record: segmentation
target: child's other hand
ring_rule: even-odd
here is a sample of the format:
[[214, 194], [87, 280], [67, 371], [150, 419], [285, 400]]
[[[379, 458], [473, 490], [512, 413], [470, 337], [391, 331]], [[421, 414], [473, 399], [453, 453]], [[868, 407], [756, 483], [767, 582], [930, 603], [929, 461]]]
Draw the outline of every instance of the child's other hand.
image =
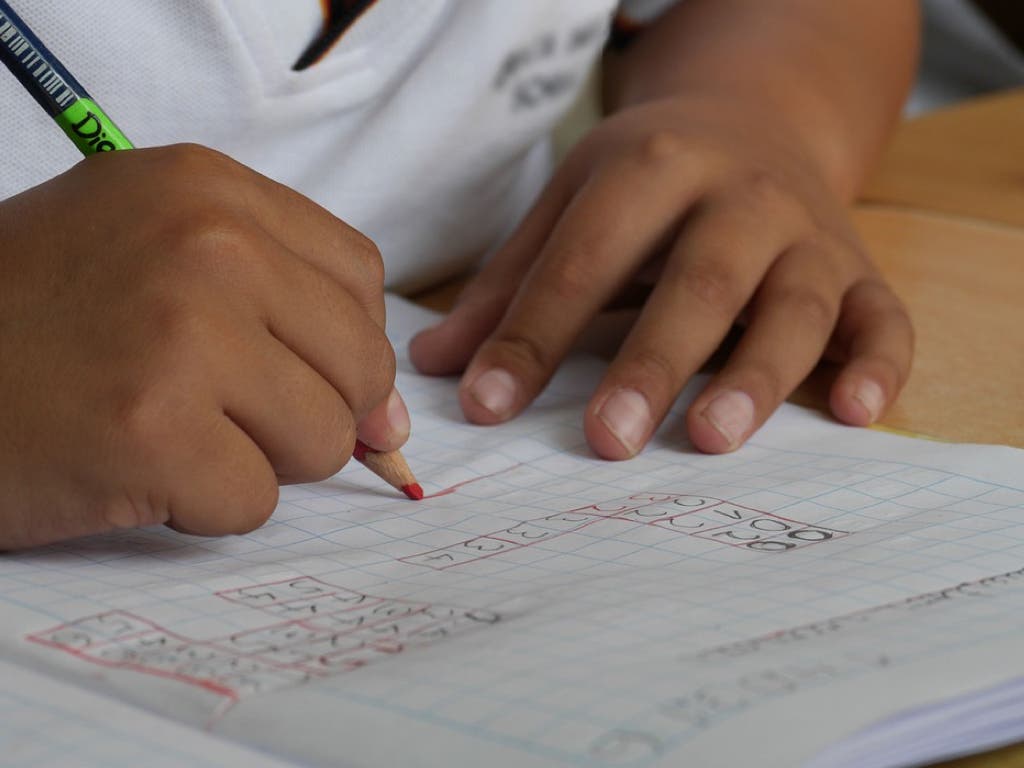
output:
[[262, 524], [277, 505], [278, 483], [316, 480], [335, 473], [351, 456], [356, 433], [382, 451], [397, 448], [408, 436], [408, 414], [394, 390], [394, 355], [385, 335], [381, 261], [374, 244], [309, 200], [209, 149], [182, 146], [107, 154], [89, 158], [64, 175], [0, 203], [0, 405], [0, 549], [23, 547], [115, 528], [165, 523], [187, 532], [210, 535], [247, 531]]
[[689, 438], [702, 451], [717, 453], [739, 448], [827, 353], [844, 364], [831, 392], [831, 409], [840, 420], [857, 426], [874, 422], [896, 396], [909, 373], [913, 342], [909, 316], [868, 259], [840, 201], [832, 193], [797, 138], [727, 101], [704, 98], [651, 101], [618, 113], [596, 128], [568, 157], [521, 226], [466, 289], [448, 319], [414, 339], [411, 358], [424, 373], [447, 374], [464, 370], [460, 393], [462, 408], [472, 422], [491, 425], [514, 417], [538, 395], [587, 323], [641, 273], [656, 273], [656, 282], [642, 311], [585, 410], [585, 431], [590, 445], [602, 458], [625, 459], [642, 449], [689, 378], [699, 369], [739, 319], [746, 327], [738, 347], [688, 409]]

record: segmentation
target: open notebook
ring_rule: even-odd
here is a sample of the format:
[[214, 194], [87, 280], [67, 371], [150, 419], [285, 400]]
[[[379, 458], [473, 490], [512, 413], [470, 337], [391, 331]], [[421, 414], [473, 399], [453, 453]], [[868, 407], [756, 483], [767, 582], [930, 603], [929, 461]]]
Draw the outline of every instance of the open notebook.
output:
[[[498, 429], [463, 424], [452, 381], [422, 378], [401, 362], [400, 385], [414, 415], [414, 435], [405, 451], [430, 499], [408, 503], [358, 464], [321, 484], [285, 488], [270, 524], [248, 536], [209, 541], [158, 529], [101, 536], [0, 558], [0, 765], [116, 766], [276, 765], [399, 766], [736, 766], [898, 766], [1024, 738], [1024, 652], [1024, 452], [1001, 447], [953, 446], [839, 426], [812, 412], [786, 405], [747, 447], [730, 456], [702, 456], [682, 448], [677, 417], [639, 458], [617, 465], [592, 459], [580, 432], [581, 408], [601, 368], [583, 357], [567, 366], [526, 416]], [[390, 303], [392, 333], [399, 351], [425, 314], [398, 301]]]

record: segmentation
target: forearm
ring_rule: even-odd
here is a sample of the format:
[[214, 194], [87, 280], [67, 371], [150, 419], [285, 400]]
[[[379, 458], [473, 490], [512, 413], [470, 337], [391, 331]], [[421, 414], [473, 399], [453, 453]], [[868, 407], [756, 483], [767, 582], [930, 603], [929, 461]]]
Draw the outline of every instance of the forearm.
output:
[[615, 111], [640, 102], [681, 95], [733, 107], [759, 121], [766, 131], [778, 131], [798, 137], [834, 191], [845, 199], [853, 198], [895, 121], [914, 75], [918, 51], [918, 10], [916, 0], [859, 0], [855, 2], [824, 2], [820, 0], [684, 0], [644, 31], [624, 51], [610, 53], [605, 60], [604, 98], [606, 111]]

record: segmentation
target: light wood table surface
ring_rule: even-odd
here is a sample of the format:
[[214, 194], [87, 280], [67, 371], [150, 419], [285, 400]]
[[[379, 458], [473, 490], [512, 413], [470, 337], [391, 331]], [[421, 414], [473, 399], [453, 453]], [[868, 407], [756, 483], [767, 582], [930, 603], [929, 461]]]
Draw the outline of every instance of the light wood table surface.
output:
[[[1021, 90], [964, 104], [907, 122], [900, 128], [854, 215], [857, 225], [876, 262], [910, 310], [918, 336], [912, 375], [899, 401], [881, 420], [885, 427], [951, 441], [1001, 443], [1024, 448], [1024, 94]], [[1023, 744], [942, 764], [946, 768], [1024, 768]], [[831, 371], [822, 366], [794, 396], [794, 401], [824, 409]], [[461, 284], [457, 282], [420, 295], [421, 302], [436, 309], [450, 308]]]
[[1024, 88], [973, 100], [905, 122], [897, 131], [874, 176], [861, 197], [866, 202], [908, 207], [1024, 227]]
[[[952, 441], [1000, 443], [1024, 448], [1024, 230], [935, 214], [863, 205], [855, 215], [856, 223], [877, 264], [909, 309], [916, 331], [916, 351], [910, 379], [899, 400], [881, 421], [885, 426]], [[824, 408], [821, 380], [804, 388], [797, 396], [798, 401]]]

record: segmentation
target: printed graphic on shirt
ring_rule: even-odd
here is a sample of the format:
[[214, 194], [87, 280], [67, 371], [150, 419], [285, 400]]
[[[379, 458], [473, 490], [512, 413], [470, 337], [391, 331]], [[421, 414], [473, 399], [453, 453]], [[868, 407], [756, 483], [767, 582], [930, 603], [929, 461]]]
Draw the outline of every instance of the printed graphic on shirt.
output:
[[579, 56], [589, 56], [607, 35], [608, 16], [600, 15], [565, 30], [544, 32], [528, 42], [511, 49], [502, 61], [493, 82], [494, 89], [500, 93], [507, 93], [512, 111], [528, 110], [576, 91], [585, 72], [579, 65]]
[[296, 71], [304, 70], [321, 60], [324, 56], [371, 6], [375, 4], [376, 0], [320, 0], [324, 18], [323, 26], [316, 37], [305, 50], [292, 67]]

